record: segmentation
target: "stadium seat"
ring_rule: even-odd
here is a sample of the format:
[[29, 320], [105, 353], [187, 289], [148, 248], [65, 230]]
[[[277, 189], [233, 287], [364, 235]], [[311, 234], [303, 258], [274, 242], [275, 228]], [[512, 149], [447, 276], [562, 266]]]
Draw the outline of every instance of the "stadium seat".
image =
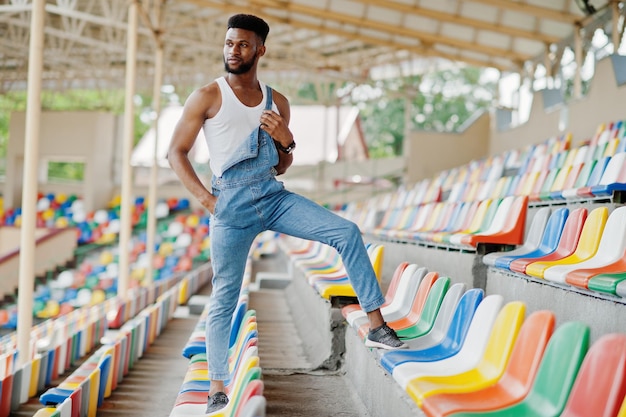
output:
[[619, 207], [610, 214], [601, 232], [600, 240], [594, 254], [586, 260], [568, 265], [559, 265], [548, 268], [544, 273], [544, 279], [557, 284], [564, 284], [568, 283], [568, 277], [573, 275], [577, 276], [582, 288], [587, 288], [586, 284], [589, 274], [600, 270], [604, 267], [613, 263], [621, 259], [623, 254], [626, 249], [626, 207]]
[[591, 194], [596, 197], [607, 196], [611, 196], [614, 191], [622, 190], [626, 189], [626, 152], [622, 152], [612, 156], [598, 184], [590, 187]]
[[[472, 216], [468, 220], [467, 226], [461, 230], [443, 237], [443, 241], [446, 243], [459, 245], [462, 237], [468, 234], [475, 233], [481, 230], [483, 223], [488, 223], [491, 219], [491, 214], [495, 213], [494, 209], [490, 209], [492, 205], [497, 209], [497, 204], [493, 204], [493, 199], [488, 199], [479, 202], [475, 211], [469, 212], [467, 214]], [[487, 217], [487, 222], [485, 220]]]
[[[393, 321], [398, 320], [409, 314], [412, 302], [416, 295], [421, 282], [427, 272], [426, 268], [417, 266], [416, 264], [411, 264], [403, 271], [396, 295], [392, 302], [381, 307], [381, 312], [385, 321]], [[352, 304], [342, 308], [342, 313], [346, 317], [348, 324], [356, 330], [362, 325], [369, 322], [369, 320], [366, 313], [360, 309], [349, 312], [356, 306]]]
[[576, 190], [576, 196], [571, 198], [593, 198], [595, 197], [591, 191], [592, 187], [598, 185], [611, 159], [610, 155], [605, 157], [602, 157], [597, 160], [593, 168], [585, 185]]
[[[530, 391], [522, 400], [507, 407], [481, 411], [479, 415], [486, 417], [557, 417], [563, 410], [589, 345], [589, 327], [581, 322], [566, 322], [556, 329], [549, 343]], [[456, 417], [475, 417], [476, 413], [460, 411], [448, 415]]]
[[545, 260], [534, 262], [528, 265], [525, 272], [528, 275], [540, 278], [544, 278], [544, 274], [547, 269], [553, 266], [560, 265], [569, 265], [582, 262], [592, 257], [597, 251], [602, 233], [608, 217], [608, 209], [605, 207], [599, 207], [591, 211], [584, 224], [574, 252], [570, 255], [563, 258], [551, 260]]
[[[408, 313], [403, 315], [396, 320], [387, 323], [389, 326], [397, 330], [403, 329], [409, 327], [418, 321], [429, 293], [434, 284], [439, 278], [438, 272], [428, 272], [420, 281], [419, 286], [417, 291], [412, 299], [406, 299], [410, 302], [404, 305], [410, 306]], [[354, 329], [364, 338], [369, 330], [369, 322], [360, 322], [359, 327]], [[418, 274], [421, 276], [425, 269], [419, 268], [414, 275]]]
[[450, 278], [446, 277], [439, 277], [432, 286], [425, 301], [418, 320], [417, 322], [406, 328], [397, 330], [398, 336], [403, 339], [411, 339], [419, 337], [429, 332], [432, 327], [446, 293], [450, 285]]
[[[550, 215], [551, 209], [548, 207], [543, 207], [537, 211], [534, 215], [524, 242], [522, 246], [510, 251], [492, 252], [484, 255], [482, 259], [483, 263], [489, 266], [495, 266], [498, 258], [507, 258], [513, 259], [525, 255], [537, 249], [540, 245], [543, 232], [545, 229]], [[507, 261], [502, 259], [502, 263]]]
[[[464, 371], [460, 368], [452, 370], [452, 374], [437, 373], [437, 377], [427, 374], [414, 379], [407, 385], [406, 390], [416, 403], [421, 406], [424, 398], [435, 394], [447, 392], [468, 392], [477, 390], [493, 384], [500, 378], [505, 368], [514, 345], [523, 327], [525, 312], [525, 304], [517, 301], [508, 303], [503, 307], [494, 324], [485, 348], [484, 352], [475, 366]], [[532, 332], [536, 330], [535, 319], [531, 317], [522, 341]]]
[[481, 302], [475, 312], [460, 344], [444, 344], [422, 351], [392, 352], [385, 356], [397, 353], [402, 363], [394, 365], [392, 375], [404, 390], [410, 381], [420, 375], [436, 374], [440, 370], [468, 365], [473, 366], [483, 352], [492, 329], [502, 305], [502, 297], [494, 294], [487, 297]]
[[528, 198], [525, 196], [511, 197], [504, 198], [505, 201], [510, 201], [510, 205], [507, 207], [501, 204], [490, 226], [486, 231], [470, 235], [461, 240], [463, 244], [467, 244], [476, 247], [479, 243], [494, 244], [498, 244], [517, 245], [522, 243], [523, 239], [528, 202]]
[[[501, 378], [494, 384], [481, 389], [468, 392], [441, 393], [425, 397], [421, 406], [426, 415], [430, 417], [442, 417], [458, 411], [482, 411], [507, 407], [521, 400], [529, 391], [538, 370], [545, 351], [553, 333], [555, 322], [555, 314], [547, 310], [542, 310], [534, 313], [526, 320], [521, 330], [503, 374]], [[534, 321], [527, 322], [532, 316]]]
[[575, 250], [587, 216], [587, 210], [581, 207], [574, 210], [566, 216], [562, 230], [560, 230], [555, 227], [554, 231], [558, 233], [558, 244], [555, 249], [546, 253], [540, 252], [534, 255], [538, 256], [520, 258], [515, 260], [510, 263], [509, 270], [524, 274], [528, 265], [534, 262], [541, 261], [548, 261], [563, 258], [572, 254]]
[[[496, 328], [501, 329], [503, 318], [509, 314], [512, 307], [498, 309], [495, 315], [491, 315], [482, 323], [480, 331], [473, 331], [471, 324], [470, 328], [459, 352], [454, 355], [444, 359], [427, 361], [414, 361], [406, 362], [395, 367], [392, 375], [402, 388], [406, 390], [412, 380], [424, 376], [442, 376], [453, 375], [460, 372], [464, 372], [476, 366], [479, 362], [484, 353], [492, 334]], [[480, 321], [481, 315], [478, 309], [472, 320], [472, 325]], [[485, 298], [483, 302], [488, 300], [493, 295]]]
[[424, 349], [435, 345], [439, 343], [443, 340], [450, 325], [458, 304], [465, 291], [466, 287], [464, 283], [454, 283], [448, 290], [445, 295], [435, 319], [434, 323], [430, 330], [425, 334], [415, 338], [403, 341], [409, 345], [409, 349], [413, 350]]
[[[605, 272], [591, 277], [587, 283], [589, 290], [612, 295], [617, 295], [617, 285], [622, 281], [626, 280], [626, 262], [623, 265], [623, 272], [609, 273]], [[620, 270], [622, 265], [622, 260], [615, 264], [616, 265], [619, 263]]]
[[626, 393], [626, 334], [607, 334], [602, 336], [594, 343], [586, 354], [569, 396], [569, 398], [561, 417], [612, 417], [616, 416], [623, 401]]
[[[390, 374], [397, 365], [405, 362], [415, 360], [436, 360], [451, 356], [455, 354], [461, 349], [476, 310], [483, 300], [484, 294], [483, 290], [474, 288], [465, 292], [457, 305], [453, 316], [444, 338], [438, 344], [422, 349], [409, 350], [400, 352], [382, 352], [380, 360], [381, 364]], [[481, 308], [481, 315], [488, 316], [488, 310], [495, 308], [494, 304], [498, 301], [491, 301]], [[500, 298], [497, 307], [501, 306], [501, 300]], [[493, 299], [498, 300], [498, 296]]]
[[[395, 269], [386, 292], [385, 295], [385, 301], [381, 308], [384, 308], [391, 304], [396, 294], [397, 289], [404, 273], [409, 265], [413, 271], [418, 268], [416, 264], [409, 264], [408, 262], [401, 262]], [[351, 320], [347, 318], [353, 313], [362, 312], [357, 314], [359, 315], [363, 313], [359, 304], [352, 304], [342, 307], [342, 314], [351, 324]]]
[[587, 161], [583, 161], [580, 170], [577, 175], [575, 182], [568, 188], [561, 191], [561, 197], [565, 199], [572, 199], [579, 198], [578, 194], [578, 190], [586, 186], [593, 171], [597, 161], [595, 160], [589, 160]]

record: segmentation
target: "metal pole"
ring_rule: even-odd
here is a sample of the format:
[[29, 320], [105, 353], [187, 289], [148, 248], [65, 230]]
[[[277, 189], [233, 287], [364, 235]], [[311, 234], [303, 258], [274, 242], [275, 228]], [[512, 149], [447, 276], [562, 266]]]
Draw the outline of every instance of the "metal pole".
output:
[[137, 41], [138, 13], [138, 5], [136, 1], [132, 1], [129, 6], [127, 40], [125, 98], [124, 128], [123, 140], [122, 173], [120, 228], [119, 247], [119, 262], [118, 295], [124, 299], [127, 295], [129, 276], [129, 255], [128, 244], [131, 238], [132, 226], [131, 222], [132, 192], [132, 172], [130, 164], [134, 135], [134, 109], [133, 100], [135, 92]]
[[31, 358], [30, 336], [32, 325], [32, 316], [34, 285], [34, 273], [35, 233], [37, 209], [36, 205], [37, 195], [37, 176], [38, 168], [41, 107], [41, 76], [43, 64], [45, 0], [33, 0], [32, 6], [29, 55], [27, 103], [26, 115], [23, 181], [22, 210], [22, 221], [20, 239], [20, 251], [18, 297], [18, 321], [17, 328], [18, 342], [17, 346], [19, 355], [18, 362], [21, 367], [27, 364]]
[[574, 33], [575, 39], [575, 56], [576, 66], [574, 80], [574, 98], [578, 99], [582, 97], [582, 83], [581, 72], [583, 61], [583, 50], [581, 30], [580, 26], [576, 23]]
[[151, 167], [151, 171], [149, 189], [147, 219], [147, 234], [146, 253], [149, 261], [144, 280], [144, 285], [150, 284], [153, 279], [153, 259], [155, 251], [156, 221], [157, 183], [159, 169], [158, 164], [159, 124], [161, 109], [161, 88], [163, 76], [163, 58], [164, 54], [163, 47], [159, 34], [156, 39], [155, 70], [153, 92], [153, 110], [155, 115], [153, 124], [154, 130], [154, 146], [153, 163]]
[[612, 41], [614, 49], [612, 53], [617, 54], [620, 46], [620, 39], [619, 20], [620, 16], [619, 5], [619, 0], [613, 0], [612, 5]]

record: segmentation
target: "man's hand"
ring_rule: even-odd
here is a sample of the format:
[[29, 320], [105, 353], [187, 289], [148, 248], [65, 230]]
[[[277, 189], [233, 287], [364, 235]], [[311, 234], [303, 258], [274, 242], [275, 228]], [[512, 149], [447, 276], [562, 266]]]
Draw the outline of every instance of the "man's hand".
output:
[[212, 194], [208, 194], [206, 197], [201, 199], [201, 203], [213, 216], [218, 197]]
[[287, 124], [283, 117], [282, 117], [277, 113], [271, 110], [264, 110], [260, 119], [261, 129], [268, 133], [272, 138], [279, 142], [282, 146], [286, 147], [293, 142], [293, 135], [289, 129]]

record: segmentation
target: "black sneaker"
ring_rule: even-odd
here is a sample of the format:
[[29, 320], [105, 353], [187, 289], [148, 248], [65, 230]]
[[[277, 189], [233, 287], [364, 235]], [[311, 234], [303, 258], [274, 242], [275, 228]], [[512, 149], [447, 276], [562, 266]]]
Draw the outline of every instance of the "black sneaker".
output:
[[210, 414], [220, 410], [228, 404], [229, 400], [227, 396], [224, 392], [218, 392], [208, 397], [208, 403], [207, 408], [205, 414]]
[[372, 347], [386, 349], [403, 349], [408, 347], [408, 345], [400, 340], [397, 335], [396, 332], [385, 323], [381, 326], [375, 329], [370, 330], [366, 339], [365, 344], [368, 347]]

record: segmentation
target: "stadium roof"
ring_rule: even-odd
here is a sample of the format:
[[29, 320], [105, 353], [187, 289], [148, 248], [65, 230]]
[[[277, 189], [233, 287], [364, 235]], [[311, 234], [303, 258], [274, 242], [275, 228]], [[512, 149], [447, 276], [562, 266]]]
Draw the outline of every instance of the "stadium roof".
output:
[[[240, 12], [257, 14], [270, 22], [271, 30], [267, 43], [268, 52], [262, 62], [261, 72], [265, 80], [355, 80], [364, 81], [382, 73], [380, 69], [391, 66], [402, 71], [420, 71], [444, 61], [517, 72], [530, 62], [541, 62], [545, 54], [565, 43], [571, 44], [576, 27], [611, 25], [613, 12], [624, 15], [623, 3], [604, 0], [346, 0], [138, 0], [140, 5], [137, 88], [150, 90], [155, 56], [155, 33], [164, 45], [165, 61], [165, 83], [181, 86], [196, 86], [222, 73], [222, 45], [227, 17]], [[79, 87], [96, 88], [124, 87], [128, 0], [47, 0], [46, 7], [43, 88], [59, 90]], [[30, 0], [4, 0], [0, 7], [0, 91], [26, 89], [31, 5]], [[596, 8], [593, 14], [583, 11], [586, 5]]]

